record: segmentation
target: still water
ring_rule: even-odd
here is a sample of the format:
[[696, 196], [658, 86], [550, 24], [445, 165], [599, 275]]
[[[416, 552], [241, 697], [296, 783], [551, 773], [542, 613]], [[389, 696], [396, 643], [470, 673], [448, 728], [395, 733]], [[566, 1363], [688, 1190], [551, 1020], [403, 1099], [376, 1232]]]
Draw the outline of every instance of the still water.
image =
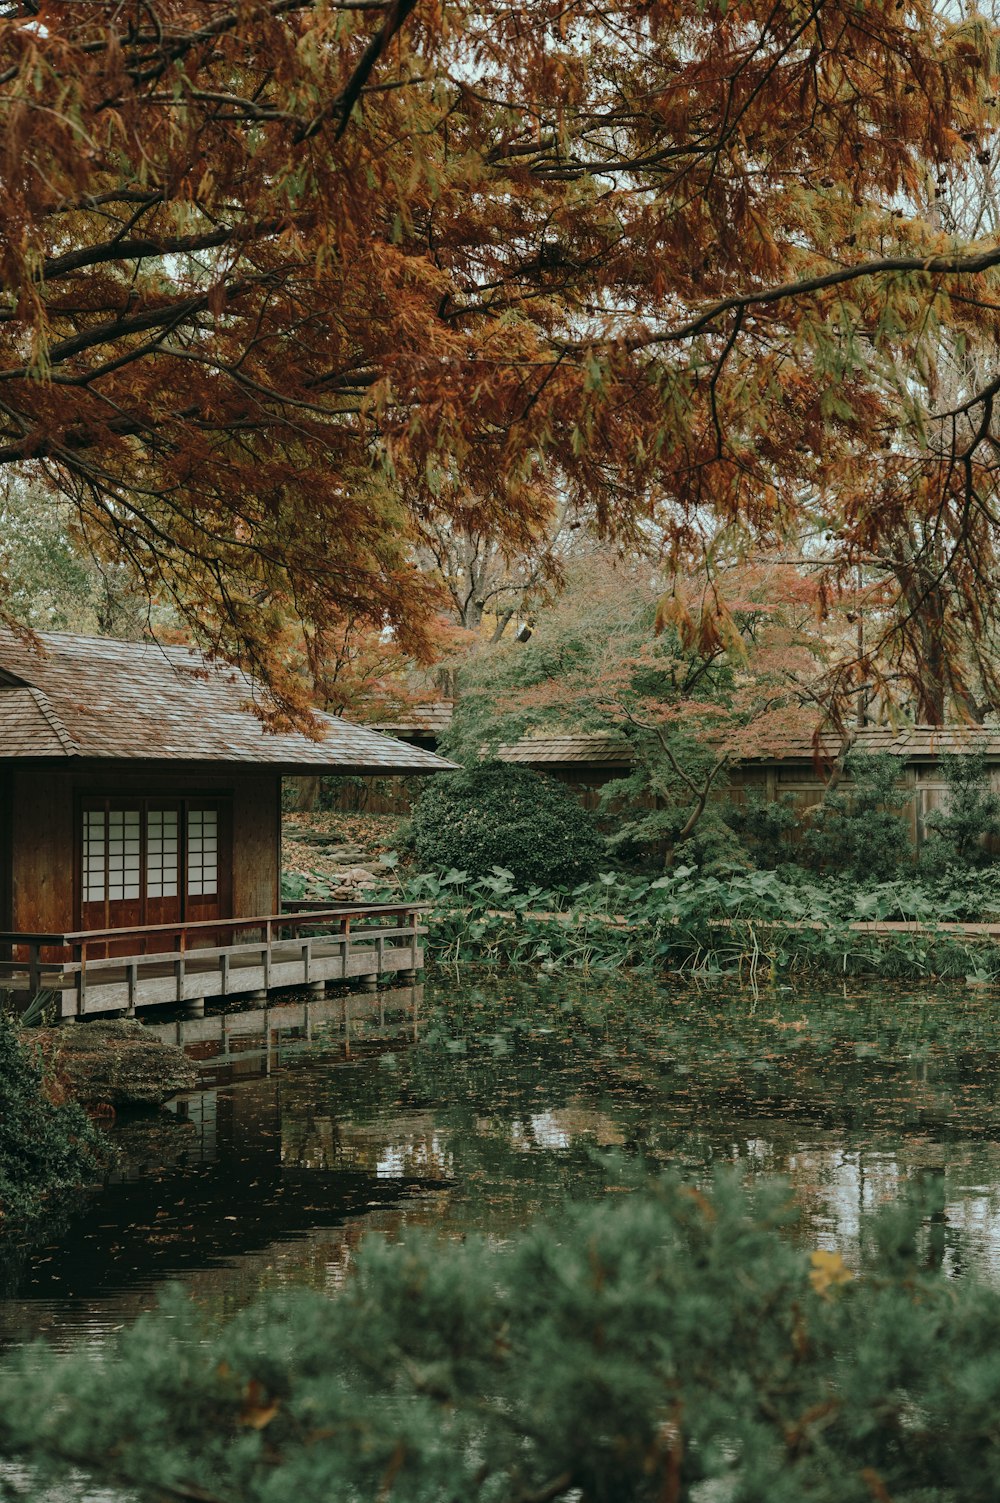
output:
[[475, 1232], [503, 1239], [540, 1214], [557, 1219], [566, 1198], [597, 1195], [669, 1168], [703, 1182], [719, 1163], [786, 1177], [803, 1216], [799, 1235], [808, 1245], [836, 1248], [855, 1266], [866, 1259], [866, 1214], [919, 1178], [932, 1177], [945, 1192], [945, 1264], [955, 1276], [972, 1265], [1000, 1279], [1000, 995], [970, 988], [719, 991], [613, 978], [529, 982], [465, 973], [412, 991], [275, 1007], [263, 1012], [156, 1025], [161, 1036], [180, 1040], [201, 1066], [201, 1085], [158, 1114], [120, 1121], [111, 1129], [122, 1159], [108, 1183], [32, 1247], [6, 1246], [0, 1264], [0, 1347], [42, 1335], [58, 1345], [100, 1340], [151, 1306], [166, 1283], [179, 1282], [211, 1313], [224, 1316], [264, 1289], [295, 1283], [335, 1291], [364, 1234], [398, 1236], [418, 1224], [455, 1237]]

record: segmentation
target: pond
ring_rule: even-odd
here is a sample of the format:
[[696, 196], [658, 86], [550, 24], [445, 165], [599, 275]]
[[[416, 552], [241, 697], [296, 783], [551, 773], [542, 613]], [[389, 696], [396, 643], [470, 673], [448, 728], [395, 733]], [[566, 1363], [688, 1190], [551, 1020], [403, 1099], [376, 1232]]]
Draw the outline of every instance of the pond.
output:
[[720, 1163], [787, 1177], [803, 1215], [799, 1234], [811, 1247], [837, 1248], [853, 1266], [866, 1259], [864, 1213], [914, 1180], [931, 1176], [944, 1191], [939, 1254], [955, 1276], [972, 1266], [1000, 1279], [1000, 1000], [993, 992], [962, 987], [910, 990], [848, 986], [837, 991], [775, 988], [753, 993], [654, 984], [625, 976], [526, 980], [464, 972], [409, 991], [269, 1009], [264, 1012], [157, 1026], [201, 1061], [201, 1089], [174, 1099], [167, 1112], [114, 1125], [122, 1165], [102, 1188], [32, 1248], [6, 1245], [0, 1267], [0, 1346], [43, 1335], [58, 1345], [99, 1340], [151, 1306], [166, 1283], [177, 1280], [210, 1312], [223, 1317], [266, 1288], [298, 1283], [332, 1291], [342, 1281], [361, 1237], [371, 1232], [395, 1238], [416, 1224], [455, 1237], [474, 1232], [504, 1239], [540, 1213], [557, 1217], [565, 1199], [625, 1189], [641, 1175], [670, 1168], [704, 1181]]

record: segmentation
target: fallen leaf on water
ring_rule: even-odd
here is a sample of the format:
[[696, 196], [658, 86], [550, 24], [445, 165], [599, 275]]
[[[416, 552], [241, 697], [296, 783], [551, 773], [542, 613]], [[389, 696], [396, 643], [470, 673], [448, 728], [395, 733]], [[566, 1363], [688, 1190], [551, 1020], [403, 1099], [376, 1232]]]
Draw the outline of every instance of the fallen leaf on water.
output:
[[842, 1285], [853, 1279], [854, 1275], [845, 1265], [841, 1254], [820, 1249], [812, 1252], [810, 1259], [812, 1267], [809, 1278], [814, 1290], [824, 1297], [831, 1286]]

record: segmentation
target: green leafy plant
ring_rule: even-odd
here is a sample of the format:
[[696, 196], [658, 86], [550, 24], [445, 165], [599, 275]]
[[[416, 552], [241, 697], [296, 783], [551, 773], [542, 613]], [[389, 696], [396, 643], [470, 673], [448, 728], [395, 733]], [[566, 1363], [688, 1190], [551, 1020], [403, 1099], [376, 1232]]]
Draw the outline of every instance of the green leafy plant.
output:
[[37, 1216], [57, 1197], [93, 1181], [112, 1157], [108, 1141], [75, 1102], [56, 1103], [46, 1094], [44, 1074], [37, 1053], [20, 1043], [11, 1018], [0, 1015], [0, 1228], [7, 1222], [20, 1222]]
[[592, 814], [581, 805], [564, 785], [524, 768], [493, 763], [430, 781], [412, 816], [412, 839], [419, 863], [437, 871], [459, 868], [478, 878], [488, 876], [496, 866], [509, 870], [519, 884], [571, 885], [594, 877], [602, 857], [603, 843]]
[[846, 760], [845, 779], [834, 790], [827, 792], [805, 829], [800, 849], [803, 862], [816, 869], [842, 871], [860, 880], [884, 880], [893, 876], [914, 858], [908, 828], [900, 814], [911, 793], [899, 784], [899, 760], [887, 755], [851, 754]]
[[784, 794], [775, 799], [766, 798], [756, 791], [750, 791], [742, 804], [734, 803], [723, 810], [724, 820], [751, 856], [757, 866], [763, 869], [770, 869], [795, 860], [796, 854], [791, 838], [799, 823], [799, 816], [791, 795]]

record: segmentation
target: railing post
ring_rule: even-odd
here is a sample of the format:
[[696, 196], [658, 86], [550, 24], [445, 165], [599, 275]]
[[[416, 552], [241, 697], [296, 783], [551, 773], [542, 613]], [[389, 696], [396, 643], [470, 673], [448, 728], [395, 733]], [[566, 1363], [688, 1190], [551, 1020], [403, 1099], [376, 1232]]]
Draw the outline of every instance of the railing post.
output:
[[87, 941], [82, 941], [79, 947], [80, 961], [78, 976], [78, 987], [77, 1016], [84, 1017], [86, 1009], [86, 963]]
[[183, 999], [183, 985], [185, 977], [184, 931], [180, 930], [177, 935], [175, 945], [178, 953], [174, 962], [175, 978], [175, 1000], [180, 1003]]
[[40, 989], [40, 944], [33, 942], [29, 944], [29, 987], [32, 1000], [36, 997]]

